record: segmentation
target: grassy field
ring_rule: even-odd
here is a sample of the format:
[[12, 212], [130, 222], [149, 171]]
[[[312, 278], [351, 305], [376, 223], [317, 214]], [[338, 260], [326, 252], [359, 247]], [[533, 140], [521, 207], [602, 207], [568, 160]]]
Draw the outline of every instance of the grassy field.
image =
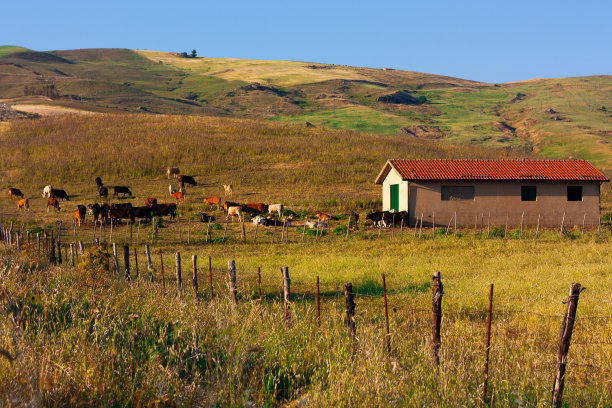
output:
[[[603, 170], [612, 171], [612, 146], [610, 101], [612, 97], [612, 78], [606, 75], [570, 78], [542, 79], [503, 84], [490, 84], [429, 74], [389, 69], [375, 69], [292, 61], [269, 61], [223, 58], [183, 58], [174, 53], [117, 49], [93, 49], [38, 52], [5, 45], [0, 50], [0, 100], [4, 103], [33, 103], [31, 93], [44, 94], [52, 84], [57, 95], [43, 103], [99, 112], [128, 112], [228, 116], [302, 124], [307, 121], [318, 127], [402, 136], [401, 129], [414, 126], [430, 126], [440, 131], [440, 140], [447, 143], [509, 148], [553, 158], [577, 157], [590, 160]], [[429, 103], [422, 105], [397, 105], [378, 102], [377, 98], [399, 90], [404, 90], [416, 97], [426, 97]]]
[[[17, 359], [12, 364], [1, 358], [0, 388], [9, 406], [36, 400], [44, 406], [83, 405], [129, 406], [150, 405], [283, 406], [293, 404], [305, 406], [479, 406], [481, 401], [488, 285], [495, 284], [489, 386], [493, 406], [549, 406], [558, 332], [569, 283], [578, 281], [587, 288], [580, 298], [563, 399], [570, 406], [608, 406], [611, 399], [612, 318], [609, 232], [602, 235], [588, 234], [584, 240], [562, 240], [550, 232], [538, 239], [474, 239], [469, 233], [457, 238], [417, 239], [408, 234], [402, 238], [342, 239], [286, 243], [243, 243], [182, 245], [168, 242], [153, 246], [154, 283], [148, 283], [142, 246], [138, 246], [141, 279], [135, 279], [132, 258], [132, 280], [127, 282], [100, 271], [93, 278], [90, 271], [37, 264], [1, 249], [2, 307], [0, 346]], [[431, 359], [431, 272], [441, 270], [444, 287], [441, 362], [437, 370]], [[356, 295], [356, 337], [351, 341], [345, 323], [342, 284], [352, 281]], [[289, 266], [292, 281], [291, 324], [284, 325], [280, 291], [282, 266]], [[392, 352], [386, 355], [381, 273], [387, 276]], [[225, 282], [228, 259], [236, 260], [238, 281], [238, 306], [234, 308]], [[182, 298], [177, 298], [173, 253], [182, 251], [183, 281]], [[190, 255], [198, 254], [200, 288], [197, 302], [191, 286]], [[317, 324], [314, 296], [316, 275], [321, 279], [321, 326]], [[209, 296], [207, 257], [212, 256], [214, 299]], [[164, 248], [165, 290], [162, 286], [158, 250]], [[262, 271], [262, 300], [257, 299], [257, 267]]]

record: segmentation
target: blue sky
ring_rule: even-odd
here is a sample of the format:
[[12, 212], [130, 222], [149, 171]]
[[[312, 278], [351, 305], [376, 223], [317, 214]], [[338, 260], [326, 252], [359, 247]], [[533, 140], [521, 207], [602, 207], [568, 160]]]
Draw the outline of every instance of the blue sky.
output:
[[453, 76], [490, 82], [507, 82], [539, 77], [557, 77], [612, 74], [612, 1], [519, 0], [507, 1], [362, 1], [207, 1], [118, 1], [93, 2], [22, 0], [2, 3], [3, 22], [0, 26], [0, 44], [19, 45], [37, 50], [88, 48], [126, 48], [168, 51], [188, 51], [195, 48], [201, 56], [308, 61], [370, 67], [385, 67]]

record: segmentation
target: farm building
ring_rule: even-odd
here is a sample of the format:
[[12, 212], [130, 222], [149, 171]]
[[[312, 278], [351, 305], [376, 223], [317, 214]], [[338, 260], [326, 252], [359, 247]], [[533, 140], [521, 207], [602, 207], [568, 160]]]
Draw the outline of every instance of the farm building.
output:
[[535, 226], [539, 222], [541, 226], [559, 226], [562, 222], [569, 228], [577, 225], [596, 226], [600, 219], [600, 184], [609, 180], [588, 161], [580, 160], [454, 160], [450, 159], [424, 160], [387, 160], [374, 183], [382, 185], [383, 210], [408, 211], [410, 225], [415, 225], [416, 220], [423, 218], [423, 226], [446, 226], [457, 222], [457, 226], [471, 226], [484, 224], [517, 226], [523, 218], [524, 225]]

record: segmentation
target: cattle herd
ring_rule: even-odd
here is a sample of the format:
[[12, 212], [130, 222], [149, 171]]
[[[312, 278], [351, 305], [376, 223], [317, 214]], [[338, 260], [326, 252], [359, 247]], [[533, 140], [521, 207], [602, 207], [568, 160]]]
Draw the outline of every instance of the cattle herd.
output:
[[[137, 206], [128, 202], [114, 204], [102, 203], [92, 203], [87, 205], [79, 204], [73, 214], [74, 222], [80, 226], [88, 214], [94, 223], [118, 223], [124, 220], [128, 220], [133, 224], [137, 218], [148, 222], [155, 216], [168, 216], [172, 219], [176, 218], [177, 206], [184, 201], [186, 194], [185, 185], [192, 186], [198, 185], [194, 177], [180, 174], [180, 170], [176, 167], [167, 167], [167, 178], [176, 177], [181, 189], [176, 189], [175, 185], [170, 184], [169, 191], [174, 203], [158, 203], [157, 199], [152, 197], [147, 198], [144, 205]], [[223, 210], [226, 220], [236, 217], [240, 222], [244, 221], [245, 214], [250, 215], [252, 224], [265, 226], [290, 225], [291, 217], [284, 217], [284, 204], [246, 203], [245, 204], [223, 200], [221, 195], [203, 198], [203, 203], [218, 210]], [[394, 225], [408, 225], [408, 212], [379, 211], [371, 213], [366, 216], [366, 223], [370, 223], [376, 226], [387, 227]], [[43, 190], [42, 198], [47, 198], [46, 206], [47, 212], [51, 210], [61, 211], [60, 200], [71, 201], [65, 190], [55, 188], [48, 184]], [[11, 187], [7, 190], [10, 199], [18, 198], [17, 209], [29, 211], [30, 207], [29, 202], [20, 189]], [[325, 213], [317, 212], [312, 220], [305, 219], [305, 226], [312, 228], [323, 228], [327, 226], [331, 217]], [[111, 186], [113, 193], [112, 198], [134, 197], [128, 186]], [[109, 187], [105, 186], [100, 177], [96, 177], [94, 181], [100, 198], [108, 200], [109, 196]], [[200, 217], [201, 222], [208, 223], [215, 221], [215, 217], [201, 212]], [[233, 186], [229, 184], [223, 184], [225, 197], [233, 196]], [[351, 211], [350, 217], [355, 226], [359, 224], [359, 213]]]

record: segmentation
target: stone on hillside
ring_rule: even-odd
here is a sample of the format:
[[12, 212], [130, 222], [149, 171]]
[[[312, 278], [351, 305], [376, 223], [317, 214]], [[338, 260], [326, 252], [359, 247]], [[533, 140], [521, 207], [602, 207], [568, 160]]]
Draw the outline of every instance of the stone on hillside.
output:
[[387, 95], [380, 96], [377, 100], [378, 102], [395, 104], [412, 105], [419, 105], [419, 99], [404, 91], [397, 91]]

